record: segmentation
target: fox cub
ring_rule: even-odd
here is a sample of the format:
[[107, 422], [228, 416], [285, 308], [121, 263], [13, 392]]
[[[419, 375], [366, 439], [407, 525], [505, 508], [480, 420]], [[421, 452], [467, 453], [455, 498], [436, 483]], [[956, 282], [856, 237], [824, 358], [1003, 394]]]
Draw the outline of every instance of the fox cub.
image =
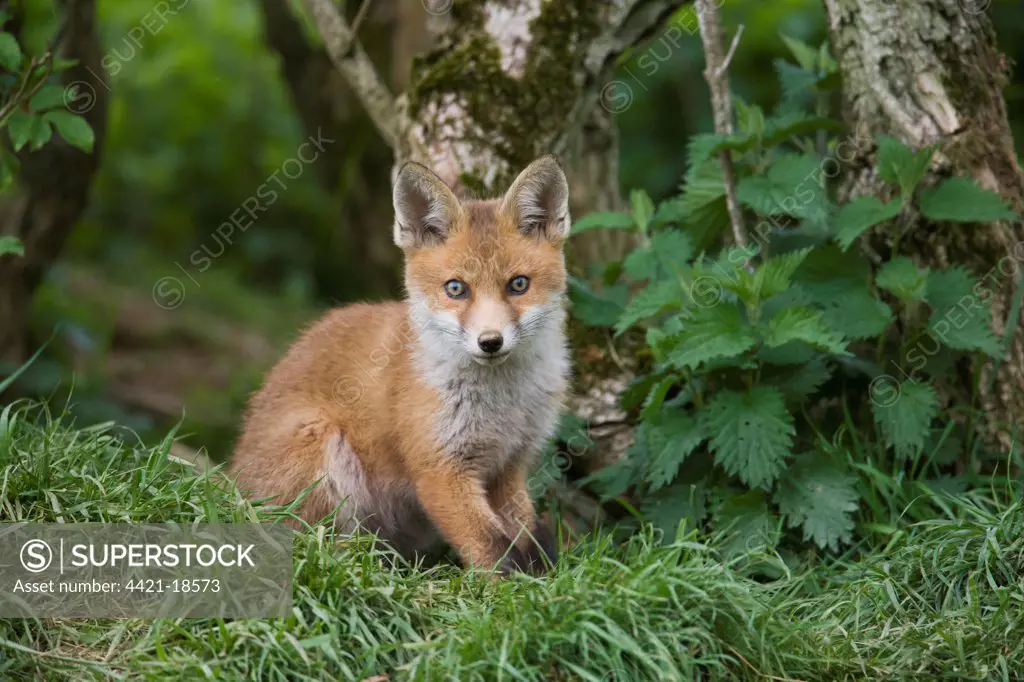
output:
[[446, 540], [469, 566], [538, 572], [557, 555], [552, 535], [537, 519], [527, 488], [527, 476], [544, 442], [552, 436], [565, 399], [570, 368], [565, 331], [566, 271], [562, 247], [570, 228], [567, 179], [553, 157], [541, 157], [524, 170], [500, 200], [460, 200], [442, 180], [424, 166], [409, 162], [400, 169], [394, 188], [394, 241], [405, 253], [405, 301], [354, 305], [332, 311], [301, 335], [250, 401], [231, 465], [239, 487], [250, 495], [288, 504], [319, 480], [300, 505], [302, 518], [314, 523], [338, 507], [337, 522], [345, 531], [358, 525], [376, 533], [404, 556], [430, 551]]

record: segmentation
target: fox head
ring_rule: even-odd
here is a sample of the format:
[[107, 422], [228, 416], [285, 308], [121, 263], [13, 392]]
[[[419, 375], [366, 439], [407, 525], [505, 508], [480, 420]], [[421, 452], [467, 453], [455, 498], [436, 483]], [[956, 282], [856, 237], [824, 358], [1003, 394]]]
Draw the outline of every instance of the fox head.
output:
[[519, 175], [501, 199], [461, 201], [439, 177], [422, 165], [407, 162], [399, 171], [394, 188], [394, 241], [405, 252], [405, 284], [419, 341], [444, 356], [471, 359], [481, 365], [496, 366], [517, 355], [525, 357], [540, 344], [552, 341], [561, 342], [564, 324], [564, 297], [567, 278], [562, 246], [569, 232], [568, 187], [565, 175], [553, 157], [547, 155], [533, 162]]

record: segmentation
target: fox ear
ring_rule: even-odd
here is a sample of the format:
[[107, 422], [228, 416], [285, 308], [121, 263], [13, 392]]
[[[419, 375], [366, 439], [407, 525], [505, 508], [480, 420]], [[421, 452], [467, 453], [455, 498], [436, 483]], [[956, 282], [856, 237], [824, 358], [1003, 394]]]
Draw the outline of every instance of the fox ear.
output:
[[512, 217], [523, 235], [543, 237], [558, 243], [568, 236], [571, 223], [568, 205], [568, 184], [564, 173], [553, 156], [548, 155], [537, 159], [521, 172], [513, 183], [503, 199], [503, 211]]
[[453, 192], [438, 176], [425, 166], [412, 162], [406, 162], [398, 172], [393, 191], [393, 201], [395, 214], [394, 241], [401, 248], [417, 248], [442, 244], [447, 238], [459, 209], [459, 203]]

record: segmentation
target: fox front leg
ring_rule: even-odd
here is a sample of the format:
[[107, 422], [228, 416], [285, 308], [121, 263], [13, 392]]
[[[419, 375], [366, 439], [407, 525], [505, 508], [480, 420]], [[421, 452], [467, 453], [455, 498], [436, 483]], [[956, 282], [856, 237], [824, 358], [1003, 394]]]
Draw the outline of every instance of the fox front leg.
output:
[[546, 525], [540, 523], [528, 491], [528, 473], [525, 466], [520, 466], [498, 478], [489, 491], [488, 497], [492, 508], [502, 521], [506, 534], [514, 539], [515, 545], [524, 554], [530, 573], [541, 574], [557, 561], [557, 544], [554, 537]]
[[417, 478], [416, 493], [426, 513], [453, 549], [457, 551], [465, 565], [490, 570], [495, 568], [503, 574], [526, 570], [530, 563], [520, 548], [511, 544], [512, 540], [506, 534], [503, 522], [490, 506], [483, 485], [471, 475], [459, 470], [433, 468], [429, 471], [421, 472]]

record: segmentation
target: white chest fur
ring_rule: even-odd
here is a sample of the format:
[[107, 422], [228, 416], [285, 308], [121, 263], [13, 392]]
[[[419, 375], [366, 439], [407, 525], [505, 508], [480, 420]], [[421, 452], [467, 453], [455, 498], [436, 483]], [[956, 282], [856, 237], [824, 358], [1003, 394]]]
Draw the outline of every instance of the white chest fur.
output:
[[515, 458], [536, 456], [545, 441], [554, 434], [563, 404], [570, 366], [564, 333], [560, 324], [553, 324], [525, 341], [511, 354], [508, 361], [498, 366], [482, 366], [460, 353], [443, 354], [423, 353], [419, 359], [428, 381], [440, 394], [442, 405], [434, 433], [448, 456], [464, 462], [490, 475], [503, 469]]
[[492, 472], [502, 469], [515, 457], [535, 455], [546, 439], [552, 436], [556, 427], [565, 386], [564, 374], [549, 362], [547, 367], [514, 365], [510, 362], [498, 367], [467, 366], [466, 371], [449, 379], [442, 392], [444, 404], [437, 427], [437, 435], [448, 455]]

